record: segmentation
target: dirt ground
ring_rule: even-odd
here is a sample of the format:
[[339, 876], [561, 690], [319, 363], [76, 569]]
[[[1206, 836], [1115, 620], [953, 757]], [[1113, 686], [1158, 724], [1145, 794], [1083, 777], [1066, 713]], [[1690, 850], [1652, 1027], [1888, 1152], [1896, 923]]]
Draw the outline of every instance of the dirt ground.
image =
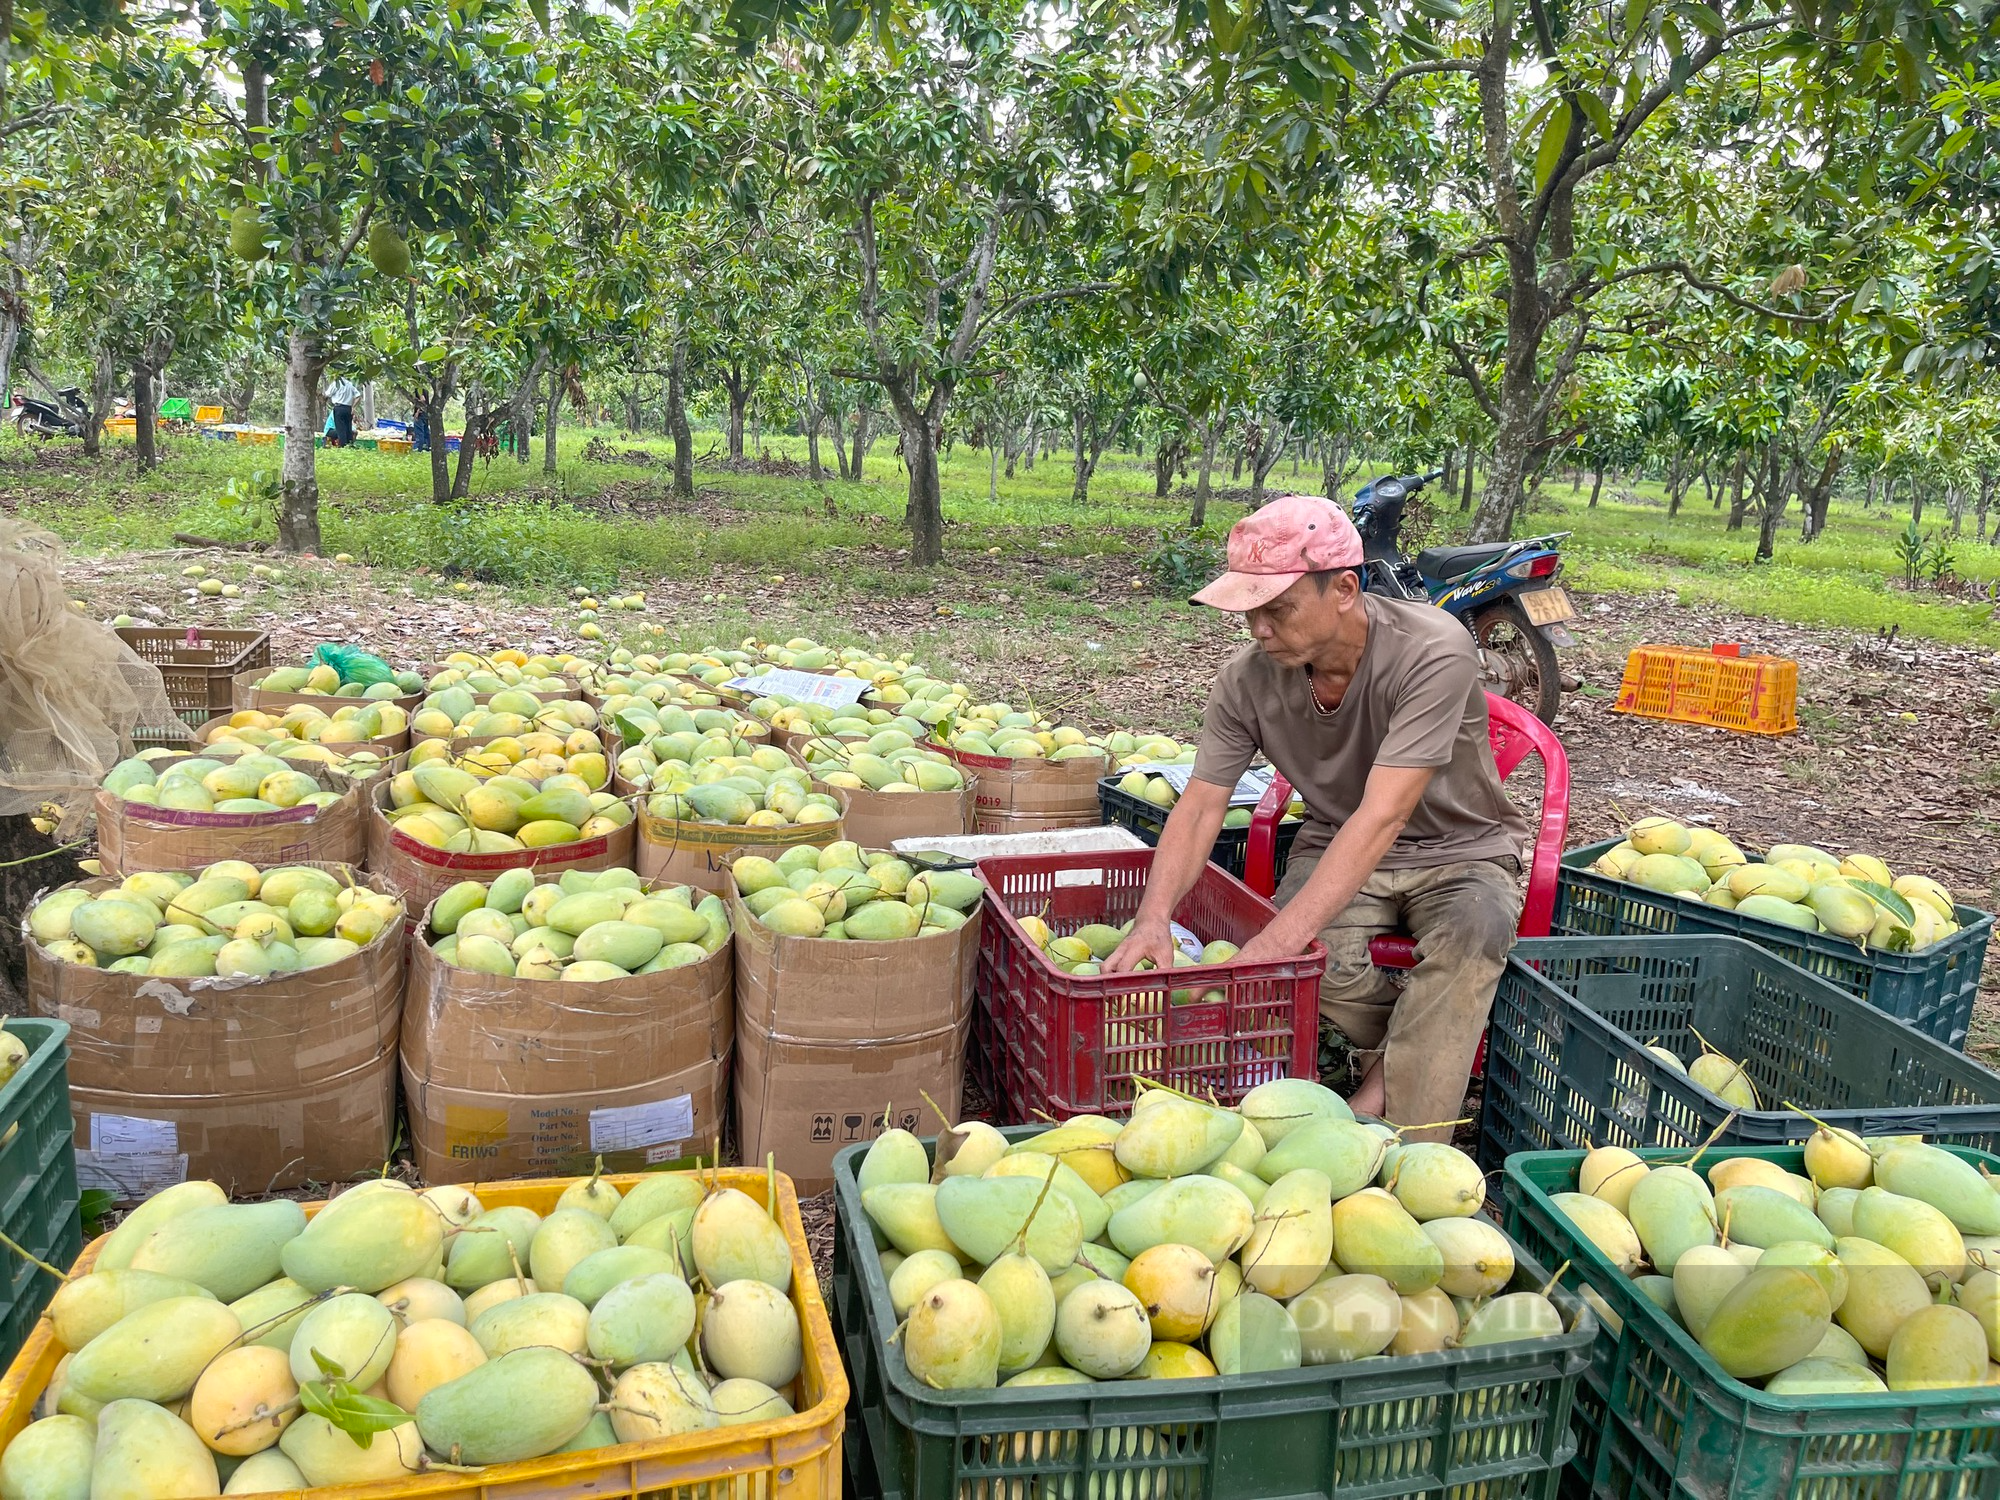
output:
[[[2000, 654], [1812, 628], [1682, 606], [1670, 597], [1579, 596], [1578, 645], [1564, 660], [1580, 682], [1557, 718], [1571, 770], [1570, 845], [1612, 836], [1633, 819], [1655, 813], [1712, 826], [1750, 848], [1784, 840], [1878, 854], [1896, 868], [1931, 874], [1971, 905], [2000, 907]], [[921, 601], [841, 592], [838, 576], [788, 580], [720, 570], [704, 581], [655, 581], [646, 588], [650, 614], [685, 641], [744, 614], [786, 634], [811, 619], [860, 639], [901, 646], [994, 692], [1013, 692], [1030, 672], [1037, 698], [1088, 722], [1159, 726], [1182, 733], [1195, 723], [1216, 669], [1243, 641], [1235, 621], [1203, 614], [1165, 634], [1132, 611], [1129, 554], [1045, 560], [975, 555], [939, 577]], [[237, 618], [272, 631], [274, 661], [298, 660], [325, 639], [355, 640], [397, 661], [433, 660], [454, 648], [575, 649], [570, 611], [485, 587], [460, 595], [440, 580], [301, 561], [284, 587], [244, 601]], [[1799, 663], [1799, 732], [1765, 738], [1638, 718], [1612, 709], [1628, 650], [1645, 642], [1704, 646], [1721, 640]], [[216, 564], [217, 554], [154, 553], [71, 559], [65, 574], [91, 612], [185, 620], [196, 606], [178, 569], [191, 558]], [[2000, 1061], [2000, 951], [1990, 953], [1970, 1051]], [[1079, 586], [1058, 623], [1022, 605], [1050, 598], [1048, 579], [1064, 571]], [[861, 568], [894, 567], [898, 554], [887, 546], [860, 546], [840, 561]]]

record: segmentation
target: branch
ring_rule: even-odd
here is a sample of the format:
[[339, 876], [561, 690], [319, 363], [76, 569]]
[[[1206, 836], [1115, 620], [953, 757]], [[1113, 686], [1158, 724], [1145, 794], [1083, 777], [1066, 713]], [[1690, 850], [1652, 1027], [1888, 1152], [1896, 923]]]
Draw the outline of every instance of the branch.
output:
[[1447, 337], [1445, 342], [1462, 376], [1467, 382], [1475, 401], [1487, 417], [1497, 424], [1499, 420], [1498, 408], [1486, 388], [1484, 379], [1475, 367], [1463, 345], [1455, 338]]
[[1355, 119], [1368, 114], [1381, 106], [1397, 85], [1413, 77], [1449, 73], [1475, 73], [1482, 65], [1477, 59], [1445, 59], [1414, 64], [1398, 69], [1388, 75], [1370, 98], [1355, 114]]
[[1097, 295], [1117, 290], [1118, 283], [1101, 281], [1029, 294], [1014, 298], [994, 309], [986, 321], [988, 327], [1030, 306]]
[[1685, 260], [1674, 259], [1649, 263], [1615, 273], [1599, 285], [1606, 286], [1650, 275], [1675, 274], [1692, 287], [1723, 298], [1740, 309], [1777, 320], [1814, 325], [1829, 323], [1834, 315], [1833, 307], [1812, 314], [1783, 310], [1742, 297], [1725, 286], [1699, 276]]
[[330, 265], [330, 269], [338, 270], [353, 252], [366, 232], [375, 202], [375, 195], [372, 189], [358, 213], [354, 224], [348, 236]]

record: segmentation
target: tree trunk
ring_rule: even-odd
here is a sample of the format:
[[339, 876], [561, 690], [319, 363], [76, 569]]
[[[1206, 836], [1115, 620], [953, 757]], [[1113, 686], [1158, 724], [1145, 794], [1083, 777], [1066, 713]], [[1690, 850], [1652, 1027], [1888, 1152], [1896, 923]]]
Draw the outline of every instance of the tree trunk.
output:
[[1866, 477], [1864, 496], [1864, 514], [1871, 510], [1876, 499], [1879, 477], [1878, 471], [1871, 470]]
[[643, 431], [643, 403], [638, 393], [630, 388], [620, 389], [619, 394], [625, 408], [626, 418], [625, 428], [636, 435]]
[[282, 460], [278, 528], [280, 544], [288, 551], [317, 553], [320, 543], [315, 443], [320, 429], [319, 381], [323, 364], [319, 352], [309, 334], [296, 330], [288, 336], [285, 381], [284, 450]]
[[911, 560], [917, 566], [930, 567], [943, 561], [941, 488], [935, 430], [926, 413], [905, 414], [901, 422], [903, 459], [908, 472], [908, 499], [906, 514], [911, 530]]
[[[1023, 457], [1023, 472], [1032, 472], [1035, 462], [1037, 449], [1040, 437], [1037, 421], [1032, 418], [1029, 423]], [[1009, 472], [1011, 477], [1011, 466]]]
[[827, 411], [828, 430], [840, 480], [849, 480], [850, 472], [844, 432], [844, 425], [841, 404], [836, 400]]
[[862, 482], [864, 475], [864, 463], [873, 440], [870, 406], [865, 403], [857, 409], [848, 476], [851, 482]]
[[1995, 485], [1995, 473], [1990, 470], [1981, 472], [1978, 496], [1976, 507], [1977, 540], [1983, 542], [1987, 540], [1987, 521], [1990, 504]]
[[1163, 436], [1155, 451], [1155, 498], [1165, 498], [1170, 492], [1173, 480], [1185, 453], [1185, 441], [1180, 436]]
[[1471, 542], [1491, 543], [1507, 540], [1523, 497], [1523, 483], [1538, 425], [1533, 412], [1536, 395], [1531, 383], [1534, 375], [1520, 376], [1512, 367], [1513, 353], [1509, 354], [1510, 367], [1506, 375], [1495, 439], [1484, 488], [1468, 534]]
[[[1773, 559], [1775, 535], [1783, 517], [1799, 475], [1798, 466], [1794, 463], [1764, 496], [1760, 514], [1759, 539], [1753, 562], [1767, 562]], [[1772, 468], [1774, 480], [1776, 476], [1775, 462]]]
[[998, 441], [989, 441], [988, 447], [989, 457], [989, 504], [997, 505], [998, 499], [999, 473], [1001, 446]]
[[[1746, 485], [1749, 454], [1747, 450], [1738, 455], [1731, 483], [1731, 502], [1725, 529], [1732, 532], [1741, 530], [1750, 497], [1750, 490]], [[1759, 478], [1765, 461], [1761, 456], [1759, 462]]]
[[1211, 479], [1219, 424], [1214, 424], [1201, 437], [1201, 447], [1194, 501], [1189, 524], [1198, 528], [1205, 524], [1206, 512], [1211, 495]]
[[1073, 443], [1073, 482], [1072, 503], [1081, 506], [1087, 503], [1089, 486], [1094, 465], [1089, 455], [1090, 444], [1087, 435], [1087, 420], [1085, 411], [1080, 407], [1072, 411]]
[[670, 363], [666, 400], [667, 422], [674, 448], [672, 493], [675, 498], [689, 502], [694, 500], [692, 436], [685, 409], [685, 371], [689, 342], [683, 337], [675, 342]]
[[1711, 502], [1712, 508], [1715, 497], [1716, 487], [1713, 480], [1711, 461], [1705, 457], [1702, 461], [1700, 468], [1700, 475], [1704, 488], [1705, 498]]
[[88, 458], [101, 454], [103, 426], [114, 398], [116, 370], [111, 349], [105, 345], [94, 352], [91, 380], [90, 409], [83, 431], [83, 451]]
[[813, 398], [808, 387], [807, 393], [801, 400], [801, 424], [807, 437], [809, 478], [816, 483], [823, 482], [824, 474], [820, 453], [820, 443], [821, 419], [817, 403]]
[[1912, 473], [1908, 479], [1910, 494], [1910, 520], [1912, 525], [1920, 526], [1922, 521], [1925, 501], [1916, 474]]
[[[545, 423], [543, 433], [543, 472], [552, 476], [558, 472], [558, 422], [564, 386], [562, 370], [550, 371], [548, 394], [544, 411]], [[525, 454], [527, 443], [525, 432], [518, 440]]]
[[1677, 446], [1671, 457], [1668, 478], [1669, 503], [1668, 514], [1669, 520], [1677, 516], [1681, 503], [1683, 488], [1684, 464], [1682, 455]]
[[363, 384], [360, 416], [361, 432], [372, 432], [378, 423], [375, 407], [375, 388], [372, 380]]
[[724, 375], [723, 380], [728, 398], [727, 436], [728, 444], [728, 457], [732, 460], [742, 460], [745, 455], [745, 414], [749, 392], [739, 369], [733, 365]]
[[133, 372], [136, 464], [141, 473], [152, 469], [158, 462], [156, 434], [157, 403], [154, 397], [155, 371], [142, 360], [134, 363]]
[[1601, 461], [1594, 466], [1592, 473], [1592, 486], [1588, 502], [1587, 508], [1597, 508], [1604, 479], [1605, 469], [1604, 465]]
[[1240, 482], [1245, 456], [1243, 449], [1239, 447], [1233, 454], [1231, 477], [1232, 484]]
[[1461, 514], [1469, 513], [1472, 509], [1475, 479], [1476, 455], [1474, 445], [1468, 441], [1465, 448], [1462, 478], [1462, 489], [1459, 508]]
[[475, 382], [469, 386], [466, 399], [466, 414], [451, 492], [453, 499], [468, 499], [473, 462], [483, 438], [492, 426], [493, 415], [488, 405], [483, 385]]

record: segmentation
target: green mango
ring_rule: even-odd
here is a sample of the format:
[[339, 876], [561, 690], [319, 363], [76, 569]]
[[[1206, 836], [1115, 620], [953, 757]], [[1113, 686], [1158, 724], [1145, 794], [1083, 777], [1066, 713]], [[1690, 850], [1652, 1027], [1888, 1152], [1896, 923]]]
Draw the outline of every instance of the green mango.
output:
[[221, 1487], [214, 1456], [189, 1426], [175, 1415], [145, 1400], [125, 1399], [110, 1401], [97, 1417], [94, 1451], [89, 1474], [90, 1500], [160, 1500], [164, 1497], [218, 1495]]
[[182, 1215], [157, 1228], [133, 1253], [130, 1267], [197, 1283], [223, 1302], [234, 1301], [278, 1277], [283, 1247], [304, 1231], [307, 1221], [297, 1202], [278, 1198], [261, 1204], [217, 1206]]
[[443, 1220], [435, 1208], [411, 1191], [385, 1188], [379, 1190], [353, 1189], [335, 1198], [306, 1224], [305, 1230], [282, 1246], [280, 1260], [283, 1273], [309, 1290], [322, 1291], [338, 1286], [371, 1293], [425, 1272], [443, 1253]]
[[425, 1445], [455, 1463], [478, 1465], [512, 1462], [539, 1457], [560, 1448], [588, 1424], [598, 1400], [598, 1386], [588, 1370], [567, 1352], [546, 1346], [513, 1349], [428, 1392], [418, 1403], [415, 1418]]

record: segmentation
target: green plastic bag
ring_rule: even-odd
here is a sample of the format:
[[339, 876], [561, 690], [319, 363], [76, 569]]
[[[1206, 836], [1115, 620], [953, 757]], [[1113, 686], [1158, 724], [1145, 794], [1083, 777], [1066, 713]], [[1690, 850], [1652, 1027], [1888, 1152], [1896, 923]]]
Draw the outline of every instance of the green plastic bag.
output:
[[343, 683], [357, 683], [368, 686], [395, 681], [395, 673], [388, 663], [361, 648], [349, 645], [322, 644], [314, 650], [314, 663], [331, 666], [337, 671]]

